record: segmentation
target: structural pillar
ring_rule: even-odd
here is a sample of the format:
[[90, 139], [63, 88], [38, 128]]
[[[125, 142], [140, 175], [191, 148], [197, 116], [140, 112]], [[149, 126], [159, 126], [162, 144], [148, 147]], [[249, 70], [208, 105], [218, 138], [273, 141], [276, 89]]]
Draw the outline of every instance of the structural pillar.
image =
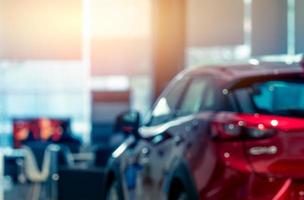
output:
[[154, 92], [154, 99], [156, 99], [164, 88], [173, 77], [184, 68], [185, 53], [186, 39], [186, 0], [152, 0], [152, 34], [153, 60], [152, 58], [153, 65], [152, 69]]

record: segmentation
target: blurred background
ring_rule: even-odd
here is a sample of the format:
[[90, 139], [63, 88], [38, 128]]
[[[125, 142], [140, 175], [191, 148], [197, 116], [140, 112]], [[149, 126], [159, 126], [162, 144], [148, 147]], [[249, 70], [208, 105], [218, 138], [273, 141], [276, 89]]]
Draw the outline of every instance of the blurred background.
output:
[[303, 52], [304, 16], [301, 10], [303, 2], [298, 0], [237, 0], [232, 2], [228, 0], [184, 0], [179, 2], [142, 0], [38, 0], [1, 0], [0, 6], [0, 125], [1, 137], [7, 137], [7, 140], [1, 139], [1, 146], [12, 146], [12, 118], [50, 117], [61, 118], [71, 118], [72, 132], [88, 144], [102, 126], [112, 122], [117, 113], [130, 107], [139, 110], [144, 114], [147, 112], [155, 95], [154, 85], [163, 81], [161, 75], [153, 72], [161, 71], [171, 77], [183, 68], [249, 59], [253, 57], [268, 57], [268, 59], [279, 59], [280, 55], [293, 55]]
[[[96, 160], [98, 150], [110, 145], [109, 141], [113, 141], [113, 146], [120, 141], [119, 137], [113, 139], [113, 125], [115, 118], [120, 112], [132, 109], [140, 111], [142, 115], [146, 115], [155, 99], [173, 76], [183, 69], [194, 67], [201, 67], [205, 65], [259, 60], [292, 62], [304, 52], [304, 0], [182, 0], [176, 1], [166, 0], [0, 0], [0, 148], [9, 153], [14, 148], [20, 147], [23, 127], [34, 135], [34, 139], [42, 139], [35, 127], [61, 128], [57, 136], [51, 138], [58, 142], [64, 134], [68, 134], [76, 148], [73, 153], [93, 152]], [[107, 157], [102, 153], [101, 157]]]

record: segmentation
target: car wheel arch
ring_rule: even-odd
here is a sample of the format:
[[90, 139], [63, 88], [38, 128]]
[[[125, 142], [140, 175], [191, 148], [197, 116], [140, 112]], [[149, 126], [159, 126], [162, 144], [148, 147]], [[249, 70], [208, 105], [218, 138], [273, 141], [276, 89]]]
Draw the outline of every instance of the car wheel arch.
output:
[[200, 198], [196, 189], [195, 183], [192, 177], [189, 166], [188, 166], [187, 162], [181, 159], [174, 159], [174, 161], [171, 165], [170, 169], [170, 173], [167, 175], [165, 179], [164, 190], [167, 195], [167, 199], [170, 200], [174, 199], [175, 194], [176, 190], [180, 189], [184, 189], [185, 191], [188, 195], [190, 199], [197, 200]]

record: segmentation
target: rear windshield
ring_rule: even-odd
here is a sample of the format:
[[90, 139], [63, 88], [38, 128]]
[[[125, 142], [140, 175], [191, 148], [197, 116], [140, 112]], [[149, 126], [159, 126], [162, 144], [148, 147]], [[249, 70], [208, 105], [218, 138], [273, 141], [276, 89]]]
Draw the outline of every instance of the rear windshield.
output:
[[244, 113], [256, 113], [265, 114], [286, 116], [297, 117], [304, 117], [304, 81], [300, 80], [272, 80], [263, 82], [255, 83], [250, 86], [243, 88], [236, 89], [233, 94], [234, 94], [237, 100], [239, 106], [239, 110]]

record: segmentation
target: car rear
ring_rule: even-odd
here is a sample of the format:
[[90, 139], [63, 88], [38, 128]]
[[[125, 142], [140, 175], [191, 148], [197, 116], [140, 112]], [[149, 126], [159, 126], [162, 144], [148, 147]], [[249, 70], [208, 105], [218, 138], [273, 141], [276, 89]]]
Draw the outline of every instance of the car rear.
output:
[[304, 87], [304, 80], [300, 72], [295, 74], [286, 74], [267, 76], [260, 81], [249, 82], [241, 87], [237, 87], [231, 92], [234, 98], [239, 111], [239, 123], [244, 143], [245, 152], [255, 172], [279, 177], [304, 178]]
[[[256, 75], [244, 76], [231, 82], [223, 91], [229, 103], [230, 107], [227, 111], [222, 111], [217, 113], [212, 123], [211, 133], [220, 151], [220, 156], [227, 167], [249, 174], [255, 174], [259, 178], [252, 179], [250, 193], [256, 195], [254, 199], [263, 199], [262, 191], [272, 199], [299, 199], [298, 196], [302, 194], [304, 198], [304, 76], [304, 72], [297, 70], [280, 73], [276, 70], [270, 70], [270, 72]], [[254, 189], [252, 188], [257, 179], [263, 179], [264, 176], [265, 182], [261, 181]], [[259, 194], [255, 193], [254, 191], [260, 190]], [[253, 197], [249, 195], [248, 198]]]

